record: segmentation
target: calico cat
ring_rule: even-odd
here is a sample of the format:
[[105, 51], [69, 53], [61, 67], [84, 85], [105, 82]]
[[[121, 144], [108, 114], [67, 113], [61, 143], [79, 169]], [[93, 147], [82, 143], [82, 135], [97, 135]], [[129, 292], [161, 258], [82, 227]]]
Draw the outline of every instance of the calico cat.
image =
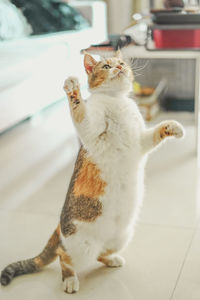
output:
[[52, 235], [43, 251], [36, 257], [10, 264], [1, 273], [1, 285], [8, 285], [13, 278], [19, 275], [36, 272], [53, 261], [59, 256], [64, 284], [64, 290], [68, 293], [78, 292], [79, 288], [79, 281], [76, 272], [82, 270], [91, 263], [97, 260], [109, 267], [121, 267], [125, 262], [124, 258], [118, 254], [121, 250], [125, 248], [132, 237], [135, 223], [141, 206], [143, 195], [143, 179], [144, 167], [148, 153], [154, 149], [169, 137], [181, 138], [184, 134], [183, 128], [177, 121], [164, 121], [153, 128], [147, 129], [137, 106], [133, 100], [127, 96], [132, 87], [133, 77], [132, 69], [122, 59], [119, 50], [114, 57], [97, 61], [90, 55], [86, 53], [84, 57], [84, 64], [88, 77], [88, 82], [91, 95], [86, 102], [82, 99], [77, 78], [70, 77], [65, 81], [64, 88], [68, 97], [71, 115], [82, 144], [76, 161], [74, 170], [58, 226]]

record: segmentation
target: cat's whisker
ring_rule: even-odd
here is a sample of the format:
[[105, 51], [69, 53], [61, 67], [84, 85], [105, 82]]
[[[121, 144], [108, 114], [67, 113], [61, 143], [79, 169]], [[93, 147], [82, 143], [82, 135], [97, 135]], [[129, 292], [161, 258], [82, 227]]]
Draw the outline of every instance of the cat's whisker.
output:
[[134, 77], [143, 76], [145, 75], [140, 73], [135, 72], [137, 73], [134, 72]]
[[139, 59], [134, 59], [133, 61], [132, 59], [130, 65], [132, 69], [137, 68], [139, 63]]
[[[147, 66], [149, 62], [150, 61], [147, 61], [143, 64], [145, 65], [140, 65], [138, 66], [139, 59], [130, 59], [131, 63], [130, 65], [133, 71], [134, 75], [136, 74], [135, 71], [142, 70], [144, 70]], [[143, 74], [138, 74], [141, 75]]]
[[132, 67], [134, 67], [135, 64], [137, 66], [139, 59], [138, 58], [130, 58], [129, 60]]
[[139, 66], [135, 68], [133, 68], [133, 72], [135, 70], [142, 70], [146, 68], [149, 63], [147, 60], [143, 66]]

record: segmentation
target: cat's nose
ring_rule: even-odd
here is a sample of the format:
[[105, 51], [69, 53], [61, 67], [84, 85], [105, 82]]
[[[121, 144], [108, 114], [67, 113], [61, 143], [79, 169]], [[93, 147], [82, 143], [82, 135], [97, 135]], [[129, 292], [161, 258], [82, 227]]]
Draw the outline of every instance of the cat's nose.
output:
[[119, 65], [116, 67], [121, 70], [123, 68], [121, 67], [123, 66]]

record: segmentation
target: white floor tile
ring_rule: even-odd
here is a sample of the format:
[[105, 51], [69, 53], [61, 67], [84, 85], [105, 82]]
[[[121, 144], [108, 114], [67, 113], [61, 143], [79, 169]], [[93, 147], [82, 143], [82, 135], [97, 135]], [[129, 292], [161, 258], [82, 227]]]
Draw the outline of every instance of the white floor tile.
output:
[[185, 262], [184, 263], [183, 269], [180, 275], [180, 277], [172, 299], [173, 300], [199, 300], [200, 298], [200, 230], [198, 230], [195, 236]]
[[66, 103], [61, 103], [55, 110], [51, 110], [40, 117], [40, 122], [34, 125], [34, 121], [25, 123], [4, 135], [0, 139], [0, 170], [1, 174], [0, 189], [1, 196], [0, 209], [37, 212], [38, 213], [52, 213], [57, 214], [60, 210], [65, 198], [66, 192], [73, 168], [73, 164], [79, 147], [77, 136], [69, 115], [69, 111], [65, 107]]
[[200, 212], [199, 208], [200, 198], [199, 188], [200, 183], [200, 179], [197, 175], [197, 168], [196, 157], [194, 153], [194, 128], [190, 126], [186, 126], [186, 138], [183, 140], [173, 140], [168, 141], [156, 151], [149, 155], [146, 172], [146, 187], [144, 203], [140, 220], [145, 223], [167, 225], [190, 227], [195, 227], [198, 222]]
[[[95, 300], [102, 299], [120, 299], [154, 300], [156, 299], [169, 300], [172, 292], [193, 233], [192, 229], [183, 229], [171, 228], [147, 225], [141, 225], [137, 227], [135, 237], [123, 254], [127, 261], [125, 267], [118, 269], [111, 269], [104, 267], [99, 263], [95, 263], [93, 268], [80, 275], [80, 281], [81, 287], [79, 293], [73, 296], [74, 299], [91, 299]], [[37, 254], [41, 249], [47, 239], [47, 234], [50, 234], [56, 223], [55, 217], [37, 215], [27, 216], [26, 214], [14, 213], [6, 213], [0, 221], [6, 227], [9, 234], [5, 235], [2, 225], [0, 232], [4, 242], [1, 252], [1, 268], [10, 262]], [[47, 268], [42, 272], [36, 274], [18, 277], [7, 287], [1, 287], [0, 292], [0, 297], [5, 300], [18, 299], [36, 299], [40, 300], [47, 299], [63, 299], [70, 296], [65, 295], [62, 289], [60, 270], [57, 262]]]
[[4, 211], [0, 210], [0, 229], [1, 243], [0, 247], [1, 253], [1, 261], [0, 259], [1, 268], [12, 261], [31, 257], [39, 253], [44, 247], [50, 236], [56, 228], [59, 221], [58, 217], [54, 216], [38, 214], [16, 212], [8, 211]]

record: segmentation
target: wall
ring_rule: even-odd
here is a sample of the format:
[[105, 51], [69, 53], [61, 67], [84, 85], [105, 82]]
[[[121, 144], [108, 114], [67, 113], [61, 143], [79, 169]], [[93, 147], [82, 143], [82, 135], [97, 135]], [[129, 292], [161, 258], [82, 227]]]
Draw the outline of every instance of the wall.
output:
[[104, 0], [107, 2], [108, 8], [108, 29], [109, 33], [122, 33], [122, 32], [126, 26], [127, 27], [130, 23], [132, 18], [133, 10], [133, 0]]

